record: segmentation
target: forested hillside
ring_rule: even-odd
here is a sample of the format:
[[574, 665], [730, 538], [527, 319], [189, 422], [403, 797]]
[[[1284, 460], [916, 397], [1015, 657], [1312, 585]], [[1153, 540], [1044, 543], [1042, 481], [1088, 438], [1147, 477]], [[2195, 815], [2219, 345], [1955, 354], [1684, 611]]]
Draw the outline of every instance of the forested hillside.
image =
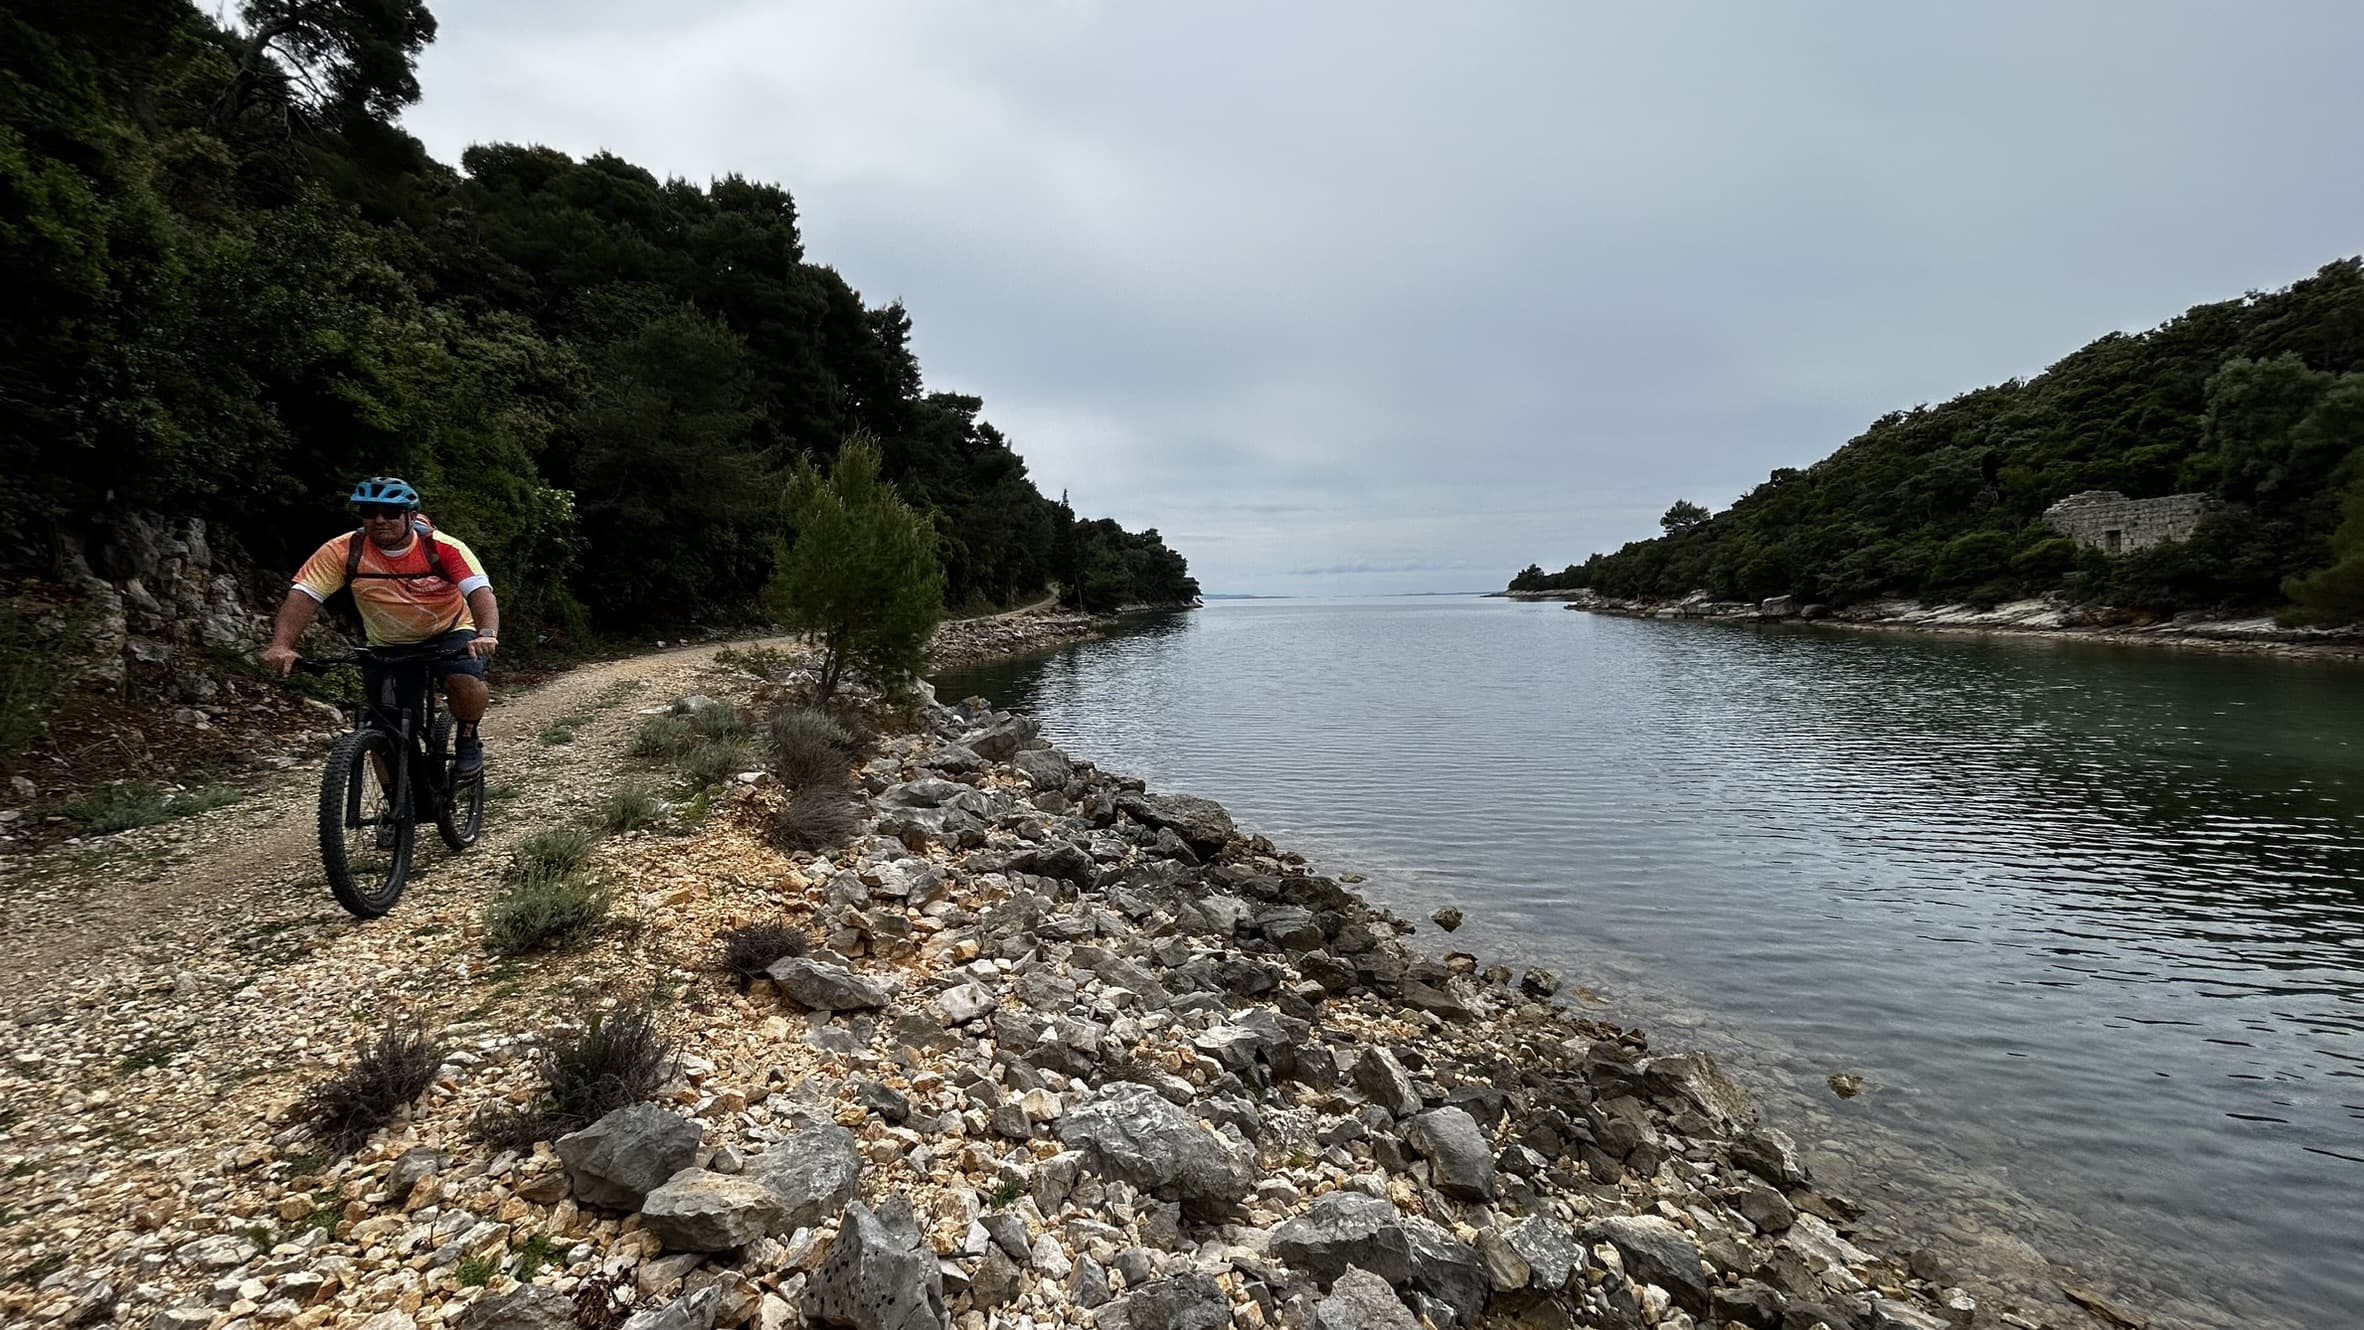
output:
[[[1969, 392], [1942, 405], [1889, 413], [1827, 458], [1806, 469], [1782, 469], [1719, 514], [1679, 500], [1660, 522], [1665, 533], [1552, 574], [1532, 565], [1511, 582], [1511, 590], [1593, 589], [1614, 597], [1675, 598], [1700, 589], [1730, 600], [1786, 595], [1838, 605], [1889, 595], [1984, 603], [2060, 589], [2085, 602], [2161, 611], [2204, 608], [2287, 608], [2295, 618], [2345, 621], [2364, 616], [2364, 260], [2339, 260], [2286, 289], [2198, 307], [2148, 333], [2106, 335], [2034, 377]], [[2191, 540], [2112, 558], [2077, 548], [2038, 519], [2047, 506], [2077, 491], [2100, 489], [2140, 498], [2205, 491], [2226, 502]]]
[[779, 505], [787, 469], [801, 455], [825, 464], [852, 433], [874, 435], [903, 494], [935, 516], [952, 604], [1009, 603], [1057, 581], [1098, 609], [1195, 595], [1184, 560], [1156, 537], [1086, 520], [1040, 493], [975, 396], [925, 391], [901, 305], [870, 305], [834, 270], [805, 256], [793, 197], [782, 187], [733, 176], [700, 186], [602, 155], [579, 161], [545, 148], [495, 144], [471, 148], [457, 168], [432, 160], [395, 120], [420, 94], [412, 64], [435, 34], [435, 20], [417, 0], [248, 0], [230, 30], [183, 0], [41, 0], [0, 10], [0, 407], [0, 571], [34, 575], [124, 511], [210, 518], [267, 566], [287, 566], [348, 517], [339, 498], [359, 474], [396, 471], [420, 485], [435, 520], [473, 543], [499, 578], [514, 640], [551, 626], [639, 629], [748, 617], [786, 537]]

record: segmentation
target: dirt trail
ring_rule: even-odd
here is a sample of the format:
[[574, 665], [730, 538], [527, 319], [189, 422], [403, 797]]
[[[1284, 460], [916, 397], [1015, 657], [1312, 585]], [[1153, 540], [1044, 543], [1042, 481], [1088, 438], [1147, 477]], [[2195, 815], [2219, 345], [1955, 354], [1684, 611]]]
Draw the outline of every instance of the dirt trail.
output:
[[[202, 815], [0, 864], [0, 1025], [61, 982], [74, 980], [99, 958], [178, 955], [183, 960], [239, 930], [341, 919], [319, 872], [314, 821], [320, 768], [317, 751], [235, 803]], [[497, 695], [486, 721], [489, 789], [514, 795], [489, 803], [484, 841], [468, 858], [497, 860], [504, 844], [536, 829], [521, 807], [542, 804], [557, 786], [609, 786], [621, 744], [615, 733], [585, 733], [567, 745], [544, 745], [536, 736], [558, 719], [633, 709], [621, 691], [656, 699], [665, 680], [684, 679], [711, 661], [719, 645], [666, 650], [578, 668], [530, 690]], [[420, 863], [408, 890], [431, 896], [455, 862], [428, 829], [420, 835]]]

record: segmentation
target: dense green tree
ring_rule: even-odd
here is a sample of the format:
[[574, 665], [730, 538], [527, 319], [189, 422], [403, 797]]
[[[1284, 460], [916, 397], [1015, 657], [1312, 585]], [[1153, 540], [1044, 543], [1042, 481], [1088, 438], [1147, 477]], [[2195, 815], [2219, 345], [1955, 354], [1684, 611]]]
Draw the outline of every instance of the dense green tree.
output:
[[1677, 499], [1659, 519], [1661, 529], [1670, 534], [1687, 530], [1707, 520], [1710, 515], [1707, 509], [1688, 500]]
[[806, 460], [799, 463], [787, 489], [783, 512], [795, 536], [781, 553], [778, 570], [766, 591], [767, 605], [780, 621], [817, 639], [824, 655], [817, 683], [818, 700], [827, 702], [850, 673], [862, 675], [887, 692], [903, 689], [924, 665], [928, 640], [942, 615], [943, 582], [934, 529], [926, 515], [905, 504], [881, 474], [882, 457], [874, 442], [859, 436], [844, 443], [826, 476]]
[[[568, 631], [752, 619], [786, 531], [776, 496], [788, 458], [826, 465], [849, 433], [875, 437], [884, 474], [940, 534], [951, 602], [1005, 605], [1078, 580], [1084, 524], [1042, 495], [977, 398], [925, 390], [902, 304], [869, 305], [836, 271], [808, 260], [789, 191], [732, 174], [704, 185], [660, 177], [621, 158], [499, 143], [469, 148], [456, 169], [434, 162], [395, 120], [420, 95], [414, 67], [437, 22], [420, 0], [247, 0], [229, 25], [180, 0], [48, 0], [0, 10], [0, 392], [0, 571], [56, 571], [64, 551], [126, 509], [166, 509], [215, 520], [265, 563], [288, 563], [349, 517], [338, 498], [357, 473], [399, 470], [423, 485], [433, 513], [492, 563], [513, 625]], [[1105, 591], [1120, 604], [1196, 592], [1178, 554], [1107, 524]]]

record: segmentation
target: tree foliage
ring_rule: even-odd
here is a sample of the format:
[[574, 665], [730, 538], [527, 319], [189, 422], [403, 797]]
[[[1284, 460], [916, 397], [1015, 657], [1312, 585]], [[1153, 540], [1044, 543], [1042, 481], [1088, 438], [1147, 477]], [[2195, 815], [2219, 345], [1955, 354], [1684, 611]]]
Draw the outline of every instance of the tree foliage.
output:
[[[2106, 335], [2033, 377], [1972, 391], [1943, 404], [1891, 412], [1813, 467], [1781, 469], [1715, 516], [1680, 500], [1660, 519], [1664, 533], [1549, 574], [1532, 564], [1511, 581], [1512, 590], [1592, 589], [1617, 597], [1674, 598], [1698, 589], [1729, 600], [1788, 595], [1837, 605], [1884, 596], [1987, 602], [2060, 589], [2086, 601], [2161, 611], [2213, 607], [2273, 608], [2293, 599], [2315, 616], [2359, 617], [2345, 591], [2364, 564], [2364, 520], [2354, 517], [2364, 444], [2364, 259], [2343, 258], [2283, 290], [2198, 307], [2146, 333]], [[2076, 546], [2040, 520], [2045, 509], [2070, 493], [2112, 489], [2136, 498], [2205, 491], [2225, 502], [2190, 540], [2110, 558]]]
[[859, 436], [843, 445], [826, 476], [808, 462], [800, 462], [787, 487], [783, 510], [794, 533], [765, 596], [777, 619], [818, 639], [823, 655], [816, 700], [825, 704], [852, 671], [890, 692], [903, 689], [924, 665], [928, 640], [942, 616], [943, 577], [935, 532], [927, 516], [904, 503], [881, 475], [882, 455], [873, 442]]
[[454, 168], [435, 161], [392, 118], [420, 96], [414, 63], [437, 29], [421, 0], [246, 0], [231, 27], [182, 0], [87, 0], [0, 10], [0, 351], [0, 572], [39, 572], [122, 509], [168, 509], [217, 521], [265, 563], [290, 563], [349, 519], [339, 498], [356, 475], [389, 470], [420, 484], [438, 521], [476, 546], [501, 585], [513, 638], [588, 625], [630, 630], [752, 618], [784, 542], [779, 486], [801, 458], [825, 469], [846, 436], [875, 438], [883, 475], [927, 518], [942, 547], [944, 597], [955, 603], [1021, 601], [1073, 576], [1074, 552], [1097, 541], [1138, 585], [1101, 570], [1109, 600], [1186, 599], [1187, 569], [1152, 534], [1088, 525], [1038, 491], [1010, 440], [983, 418], [979, 398], [925, 389], [903, 305], [869, 305], [836, 271], [806, 258], [794, 198], [782, 187], [731, 175], [703, 184], [659, 177], [621, 158], [510, 144], [477, 145]]

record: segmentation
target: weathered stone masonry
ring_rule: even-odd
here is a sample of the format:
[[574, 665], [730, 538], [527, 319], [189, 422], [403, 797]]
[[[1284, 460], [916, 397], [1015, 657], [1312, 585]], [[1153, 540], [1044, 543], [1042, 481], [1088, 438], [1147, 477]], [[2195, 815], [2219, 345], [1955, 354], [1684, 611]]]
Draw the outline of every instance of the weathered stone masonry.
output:
[[2111, 554], [2129, 553], [2164, 543], [2187, 540], [2218, 502], [2206, 493], [2176, 494], [2153, 499], [2133, 500], [2118, 492], [2094, 490], [2070, 495], [2044, 510], [2043, 520], [2081, 545]]

